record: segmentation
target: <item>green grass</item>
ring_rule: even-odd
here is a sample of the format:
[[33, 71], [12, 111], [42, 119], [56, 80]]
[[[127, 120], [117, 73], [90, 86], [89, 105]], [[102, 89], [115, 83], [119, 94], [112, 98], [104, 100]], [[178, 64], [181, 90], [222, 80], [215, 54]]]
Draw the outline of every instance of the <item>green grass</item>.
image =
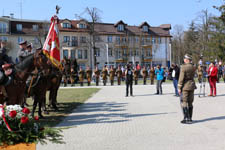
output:
[[[41, 113], [43, 114], [45, 118], [40, 120], [40, 121], [43, 125], [52, 127], [55, 126], [63, 120], [67, 115], [71, 113], [73, 109], [82, 104], [95, 93], [99, 91], [99, 89], [97, 88], [80, 88], [76, 89], [60, 89], [58, 92], [57, 101], [58, 105], [57, 105], [59, 110], [57, 111], [51, 108], [48, 108], [49, 112], [49, 114], [48, 115]], [[30, 104], [29, 108], [32, 109], [32, 104], [33, 102], [30, 98], [27, 101], [29, 105]], [[36, 112], [35, 115], [37, 115], [37, 112], [38, 108], [36, 108]], [[47, 93], [47, 99], [48, 99], [48, 94], [50, 93]], [[47, 100], [47, 104], [48, 104], [48, 100]]]

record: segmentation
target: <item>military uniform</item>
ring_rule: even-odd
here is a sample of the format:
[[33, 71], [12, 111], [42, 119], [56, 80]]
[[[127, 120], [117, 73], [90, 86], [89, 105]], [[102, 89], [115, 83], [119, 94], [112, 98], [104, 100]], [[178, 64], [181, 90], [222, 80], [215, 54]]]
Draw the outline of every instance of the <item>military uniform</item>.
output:
[[74, 86], [75, 84], [75, 79], [77, 75], [77, 73], [73, 70], [71, 70], [70, 77], [71, 86]]
[[[187, 123], [192, 121], [193, 104], [192, 104], [194, 100], [194, 91], [196, 88], [195, 82], [194, 79], [195, 71], [195, 67], [190, 63], [185, 63], [185, 64], [181, 66], [181, 69], [178, 84], [178, 88], [181, 93], [182, 91], [181, 97], [182, 95], [182, 103], [181, 103], [183, 111], [184, 117], [184, 119], [180, 122], [183, 123]], [[185, 55], [185, 59], [190, 59], [191, 61], [191, 56], [187, 55]]]
[[133, 81], [133, 72], [130, 68], [130, 66], [128, 66], [126, 72], [125, 70], [126, 84], [126, 97], [128, 96], [129, 90], [129, 86], [130, 88], [130, 96], [133, 96], [133, 87], [132, 89]]
[[198, 80], [200, 84], [202, 82], [203, 74], [203, 70], [201, 66], [199, 65], [197, 70]]
[[102, 71], [102, 77], [104, 86], [105, 86], [107, 82], [108, 71], [105, 67]]
[[112, 67], [109, 72], [109, 74], [111, 85], [114, 85], [114, 81], [115, 71]]
[[91, 69], [87, 69], [86, 72], [86, 74], [88, 86], [90, 86], [91, 81], [92, 73]]
[[79, 72], [79, 78], [80, 86], [83, 86], [84, 76], [84, 72], [85, 71], [81, 70]]
[[143, 80], [143, 84], [146, 85], [146, 82], [148, 74], [147, 70], [145, 68], [142, 70]]
[[96, 82], [96, 86], [100, 85], [99, 84], [100, 71], [97, 69], [94, 71]]
[[117, 79], [118, 85], [121, 85], [122, 71], [119, 67], [116, 71]]
[[154, 84], [155, 72], [154, 68], [152, 67], [150, 70], [150, 77], [151, 85], [153, 85]]
[[24, 42], [20, 42], [19, 45], [21, 46], [22, 44], [23, 48], [20, 48], [17, 54], [17, 56], [19, 60], [19, 62], [21, 62], [26, 58], [24, 57], [28, 56], [28, 51], [26, 49], [27, 41], [22, 41]]
[[138, 83], [138, 80], [139, 72], [136, 68], [134, 71], [134, 77], [135, 85], [139, 84]]

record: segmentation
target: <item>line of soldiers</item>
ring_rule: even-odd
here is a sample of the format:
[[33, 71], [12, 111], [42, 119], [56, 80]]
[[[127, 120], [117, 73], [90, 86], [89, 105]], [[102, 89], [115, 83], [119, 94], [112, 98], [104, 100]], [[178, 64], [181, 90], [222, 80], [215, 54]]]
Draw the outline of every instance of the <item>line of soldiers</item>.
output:
[[[91, 85], [92, 77], [95, 81], [97, 87], [98, 86], [100, 81], [100, 77], [102, 78], [103, 84], [105, 87], [107, 83], [108, 78], [110, 82], [111, 87], [112, 86], [114, 85], [114, 81], [115, 77], [117, 80], [117, 84], [120, 85], [121, 85], [121, 81], [123, 81], [125, 76], [125, 70], [122, 69], [119, 65], [117, 69], [112, 66], [108, 70], [107, 66], [104, 66], [102, 70], [99, 70], [98, 67], [94, 68], [96, 69], [92, 71], [90, 67], [88, 67], [84, 70], [81, 66], [79, 70], [79, 71], [76, 72], [72, 67], [71, 72], [70, 78], [71, 84], [71, 86], [74, 86], [75, 80], [80, 83], [80, 87], [84, 85], [84, 80], [87, 79], [87, 85], [89, 86]], [[143, 84], [146, 85], [148, 76], [150, 77], [151, 84], [154, 84], [155, 72], [154, 68], [153, 67], [148, 71], [144, 66], [142, 70], [140, 70], [135, 67], [133, 70], [134, 74], [134, 78], [135, 84], [136, 86], [138, 84], [138, 80], [141, 74], [143, 78]], [[66, 80], [68, 79], [63, 79]], [[65, 80], [64, 83], [66, 82]]]

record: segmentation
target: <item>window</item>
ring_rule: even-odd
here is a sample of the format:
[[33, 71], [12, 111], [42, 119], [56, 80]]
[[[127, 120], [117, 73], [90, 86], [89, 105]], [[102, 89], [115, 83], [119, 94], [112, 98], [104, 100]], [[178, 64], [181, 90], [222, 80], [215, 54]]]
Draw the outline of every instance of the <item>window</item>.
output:
[[126, 37], [122, 37], [122, 43], [126, 43]]
[[7, 31], [7, 24], [2, 22], [0, 22], [0, 33], [6, 33]]
[[68, 58], [68, 51], [69, 50], [65, 49], [63, 51], [63, 59], [64, 57]]
[[86, 37], [80, 37], [80, 42], [82, 43], [86, 43]]
[[84, 59], [87, 59], [88, 57], [88, 51], [86, 50], [84, 50]]
[[151, 49], [149, 47], [146, 52], [146, 56], [149, 57], [151, 56]]
[[78, 59], [82, 59], [82, 50], [78, 50]]
[[63, 23], [63, 28], [71, 28], [71, 25], [68, 23]]
[[152, 37], [152, 44], [155, 44], [155, 37]]
[[138, 56], [139, 56], [139, 49], [137, 48], [136, 47], [135, 54], [133, 55]]
[[78, 46], [78, 38], [76, 36], [72, 36], [72, 46]]
[[96, 48], [96, 57], [100, 57], [100, 49], [98, 48]]
[[71, 50], [70, 53], [71, 51], [70, 57], [73, 59], [75, 59], [75, 50]]
[[36, 36], [34, 39], [34, 43], [37, 44], [39, 44], [39, 40]]
[[23, 40], [23, 38], [22, 37], [18, 37], [18, 43], [22, 42]]
[[118, 35], [116, 38], [116, 43], [119, 44], [120, 44], [120, 37]]
[[129, 36], [128, 41], [130, 43], [132, 43], [133, 37]]
[[149, 35], [146, 39], [146, 42], [150, 42], [150, 38]]
[[8, 37], [4, 36], [0, 36], [0, 41], [8, 42], [6, 41], [8, 41]]
[[130, 56], [133, 56], [133, 51], [134, 50], [130, 49]]
[[158, 44], [161, 44], [161, 37], [158, 37]]
[[148, 32], [148, 26], [144, 25], [146, 26], [143, 26], [142, 30], [144, 31], [142, 32]]
[[117, 28], [118, 31], [124, 31], [124, 25], [123, 24], [119, 24]]
[[66, 43], [70, 41], [70, 36], [64, 36], [63, 38], [63, 42]]
[[123, 50], [122, 53], [123, 51], [123, 56], [127, 56], [127, 49], [123, 49]]
[[22, 31], [22, 24], [16, 24], [16, 27], [17, 31]]
[[108, 42], [111, 43], [112, 43], [112, 36], [108, 36]]
[[135, 42], [138, 43], [139, 41], [139, 37], [135, 37]]
[[32, 25], [33, 31], [38, 31], [39, 28], [38, 25]]
[[82, 29], [86, 28], [86, 24], [80, 23], [79, 26], [79, 28], [84, 28]]
[[113, 55], [113, 53], [112, 48], [108, 48], [108, 56], [112, 57]]
[[96, 42], [100, 42], [101, 40], [100, 36], [95, 36], [95, 40]]

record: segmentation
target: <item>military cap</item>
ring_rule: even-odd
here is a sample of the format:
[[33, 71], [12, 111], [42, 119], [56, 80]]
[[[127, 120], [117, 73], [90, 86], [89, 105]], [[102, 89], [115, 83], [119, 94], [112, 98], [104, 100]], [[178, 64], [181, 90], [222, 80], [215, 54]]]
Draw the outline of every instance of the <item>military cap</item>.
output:
[[185, 54], [184, 59], [187, 59], [192, 60], [192, 56], [188, 54]]
[[27, 41], [23, 41], [18, 44], [20, 45], [27, 44]]
[[27, 48], [32, 48], [32, 46], [33, 45], [29, 44], [28, 43]]
[[42, 47], [38, 47], [36, 50], [36, 51], [41, 50], [42, 50]]

